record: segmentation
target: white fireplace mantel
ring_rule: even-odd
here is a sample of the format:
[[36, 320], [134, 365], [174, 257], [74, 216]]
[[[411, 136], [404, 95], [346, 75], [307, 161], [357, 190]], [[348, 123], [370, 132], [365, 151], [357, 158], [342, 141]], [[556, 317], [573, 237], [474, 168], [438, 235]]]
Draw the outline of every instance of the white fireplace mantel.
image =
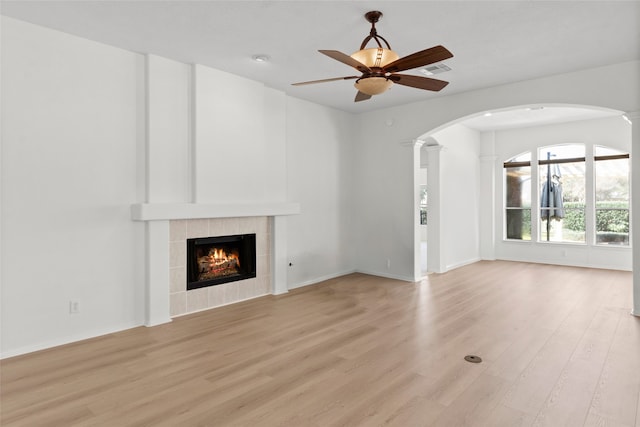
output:
[[169, 225], [171, 220], [226, 218], [251, 217], [269, 217], [271, 232], [271, 293], [276, 295], [287, 292], [286, 266], [287, 261], [286, 240], [286, 216], [301, 213], [300, 204], [293, 202], [260, 202], [256, 203], [214, 204], [198, 203], [141, 203], [131, 205], [132, 220], [146, 222], [146, 314], [145, 325], [150, 326], [170, 322], [169, 281]]
[[250, 216], [273, 216], [294, 215], [300, 213], [300, 204], [293, 202], [263, 202], [261, 203], [241, 203], [217, 204], [195, 203], [145, 203], [133, 204], [131, 207], [132, 219], [139, 221], [173, 220], [180, 219], [217, 218], [247, 217]]

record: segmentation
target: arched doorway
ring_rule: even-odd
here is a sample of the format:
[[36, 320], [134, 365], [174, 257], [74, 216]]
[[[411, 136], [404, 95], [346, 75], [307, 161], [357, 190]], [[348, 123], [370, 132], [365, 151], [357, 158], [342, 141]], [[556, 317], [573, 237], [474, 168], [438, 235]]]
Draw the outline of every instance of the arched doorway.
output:
[[[483, 259], [496, 259], [496, 244], [501, 251], [502, 229], [502, 182], [500, 165], [504, 135], [516, 129], [533, 129], [546, 126], [551, 127], [569, 123], [584, 123], [618, 117], [621, 121], [624, 112], [590, 106], [560, 105], [547, 104], [517, 106], [497, 111], [481, 112], [452, 121], [420, 136], [417, 140], [421, 144], [419, 165], [427, 168], [427, 192], [429, 196], [427, 245], [428, 251], [428, 271], [442, 273], [454, 268]], [[416, 262], [422, 261], [422, 234], [415, 233]], [[628, 146], [631, 150], [631, 136], [629, 128]]]

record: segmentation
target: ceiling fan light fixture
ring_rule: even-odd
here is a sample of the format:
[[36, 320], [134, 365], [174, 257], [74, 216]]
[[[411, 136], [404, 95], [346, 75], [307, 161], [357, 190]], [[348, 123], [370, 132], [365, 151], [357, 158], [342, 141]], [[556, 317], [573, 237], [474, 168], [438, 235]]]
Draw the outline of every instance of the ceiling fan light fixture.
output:
[[377, 95], [382, 93], [388, 90], [393, 84], [393, 82], [384, 77], [370, 77], [357, 80], [354, 86], [359, 91], [368, 95]]
[[[385, 66], [399, 59], [398, 54], [393, 50], [380, 47], [370, 48], [362, 49], [349, 56], [354, 59], [375, 71], [381, 69]], [[354, 86], [361, 92], [368, 95], [375, 95], [380, 94], [388, 90], [394, 83], [381, 74], [361, 78], [357, 80]]]
[[372, 48], [362, 49], [349, 56], [370, 68], [381, 68], [399, 59], [398, 55], [394, 50], [378, 47], [376, 48]]
[[[375, 25], [382, 16], [382, 12], [376, 10], [365, 13], [365, 19], [372, 25], [369, 35], [365, 37], [360, 46], [360, 50], [348, 55], [336, 50], [319, 50], [320, 53], [351, 67], [359, 72], [361, 76], [355, 75], [303, 82], [292, 84], [296, 86], [342, 80], [356, 80], [354, 87], [358, 90], [354, 102], [360, 102], [387, 91], [394, 83], [405, 86], [430, 91], [441, 91], [449, 82], [431, 78], [418, 76], [410, 74], [400, 74], [400, 72], [430, 65], [450, 58], [454, 55], [441, 45], [431, 47], [400, 58], [398, 54], [392, 50], [387, 40], [378, 34]], [[367, 44], [373, 40], [378, 47], [366, 48]]]

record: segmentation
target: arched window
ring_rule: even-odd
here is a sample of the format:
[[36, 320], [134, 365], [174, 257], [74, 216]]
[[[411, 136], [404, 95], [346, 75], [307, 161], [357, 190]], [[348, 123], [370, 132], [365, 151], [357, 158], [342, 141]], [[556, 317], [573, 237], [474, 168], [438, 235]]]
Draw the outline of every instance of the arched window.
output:
[[[629, 245], [629, 224], [630, 210], [629, 195], [630, 169], [628, 153], [602, 146], [587, 147], [583, 144], [565, 144], [537, 148], [537, 186], [532, 181], [532, 161], [530, 151], [510, 159], [504, 163], [505, 196], [504, 237], [509, 240], [606, 245]], [[532, 221], [538, 224], [536, 236], [532, 239]], [[538, 206], [532, 210], [532, 204]]]

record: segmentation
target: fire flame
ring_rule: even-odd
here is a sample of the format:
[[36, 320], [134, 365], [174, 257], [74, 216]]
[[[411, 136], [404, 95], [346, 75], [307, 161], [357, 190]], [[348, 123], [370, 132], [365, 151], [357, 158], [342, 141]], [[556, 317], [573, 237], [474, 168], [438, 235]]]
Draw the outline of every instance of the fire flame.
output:
[[207, 252], [198, 258], [199, 270], [199, 280], [202, 280], [231, 275], [236, 274], [240, 271], [239, 253], [235, 249], [231, 249], [228, 253], [224, 248], [211, 247]]
[[233, 262], [236, 267], [240, 267], [238, 253], [227, 253], [221, 248], [212, 248], [209, 253], [209, 260], [210, 268], [214, 268], [219, 265], [230, 262]]

